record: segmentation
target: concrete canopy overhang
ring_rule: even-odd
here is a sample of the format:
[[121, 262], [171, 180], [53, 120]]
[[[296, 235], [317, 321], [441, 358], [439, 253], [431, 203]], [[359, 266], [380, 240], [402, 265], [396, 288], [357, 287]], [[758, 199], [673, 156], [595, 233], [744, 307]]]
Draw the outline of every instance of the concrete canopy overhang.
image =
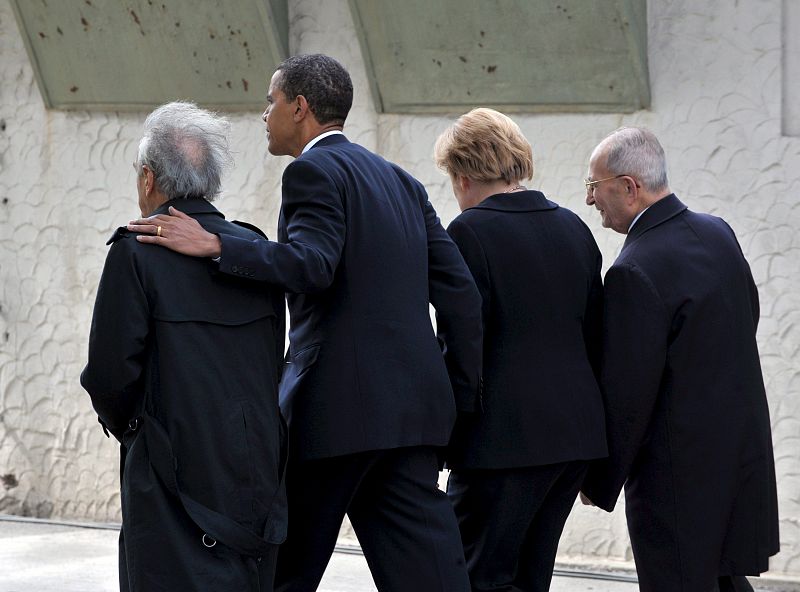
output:
[[28, 52], [45, 105], [54, 109], [144, 110], [172, 100], [192, 100], [204, 106], [231, 111], [263, 108], [269, 75], [288, 54], [288, 23], [287, 0], [239, 0], [232, 2], [176, 0], [10, 0]]
[[376, 105], [380, 111], [390, 113], [457, 113], [476, 106], [493, 106], [504, 111], [549, 112], [629, 112], [650, 106], [647, 60], [646, 0], [349, 0], [371, 81]]

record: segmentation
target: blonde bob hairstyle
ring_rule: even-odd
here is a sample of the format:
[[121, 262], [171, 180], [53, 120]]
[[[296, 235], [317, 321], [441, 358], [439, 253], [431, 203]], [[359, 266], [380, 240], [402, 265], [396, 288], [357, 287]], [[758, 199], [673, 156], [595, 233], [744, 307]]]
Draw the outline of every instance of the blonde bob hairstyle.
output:
[[523, 135], [518, 125], [506, 115], [489, 108], [476, 108], [460, 117], [446, 130], [437, 139], [434, 150], [434, 158], [437, 166], [455, 178], [462, 176], [478, 182], [493, 182], [501, 179], [508, 183], [533, 178], [534, 168], [531, 145]]

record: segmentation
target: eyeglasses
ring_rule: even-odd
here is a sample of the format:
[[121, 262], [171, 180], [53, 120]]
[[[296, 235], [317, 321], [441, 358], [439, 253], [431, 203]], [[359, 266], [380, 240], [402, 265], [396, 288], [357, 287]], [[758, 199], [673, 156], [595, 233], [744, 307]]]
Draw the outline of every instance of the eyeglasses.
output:
[[625, 174], [619, 174], [621, 175], [612, 176], [597, 180], [584, 179], [584, 183], [586, 187], [587, 192], [592, 192], [595, 186], [600, 183], [604, 181], [621, 178], [621, 177], [630, 176]]

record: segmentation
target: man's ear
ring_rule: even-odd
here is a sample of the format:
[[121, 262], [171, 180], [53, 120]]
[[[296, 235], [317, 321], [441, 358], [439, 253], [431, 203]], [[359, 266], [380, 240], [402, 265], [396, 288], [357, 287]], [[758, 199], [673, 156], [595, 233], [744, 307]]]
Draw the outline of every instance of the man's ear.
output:
[[298, 122], [305, 118], [308, 113], [310, 113], [309, 107], [308, 103], [306, 99], [303, 95], [297, 95], [294, 101], [294, 109], [293, 118], [295, 122]]
[[458, 175], [458, 182], [461, 189], [464, 193], [468, 192], [471, 186], [471, 181], [468, 177], [463, 175]]
[[631, 198], [635, 197], [638, 193], [639, 186], [638, 186], [637, 182], [635, 178], [626, 175], [623, 179], [626, 185], [626, 191]]
[[151, 193], [154, 187], [154, 174], [152, 170], [146, 165], [142, 165], [142, 174], [144, 177], [144, 184], [145, 194], [148, 195]]

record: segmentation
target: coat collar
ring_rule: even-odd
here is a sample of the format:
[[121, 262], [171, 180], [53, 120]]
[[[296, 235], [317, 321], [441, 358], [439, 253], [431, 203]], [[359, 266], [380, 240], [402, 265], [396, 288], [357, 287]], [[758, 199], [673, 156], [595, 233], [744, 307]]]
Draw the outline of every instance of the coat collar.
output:
[[512, 212], [524, 212], [550, 210], [560, 207], [555, 203], [547, 200], [543, 193], [533, 190], [520, 191], [520, 192], [496, 194], [488, 197], [475, 206], [466, 209], [466, 211], [477, 209]]
[[184, 213], [188, 215], [197, 214], [211, 214], [220, 216], [224, 219], [224, 215], [205, 199], [199, 198], [193, 198], [189, 199], [173, 199], [166, 202], [157, 208], [151, 215], [162, 214], [168, 214], [168, 208], [172, 206]]
[[626, 238], [623, 248], [633, 242], [650, 229], [661, 224], [688, 209], [688, 207], [679, 200], [674, 193], [657, 201], [646, 210], [636, 222]]
[[[200, 198], [195, 198], [191, 199], [174, 199], [166, 202], [153, 211], [151, 215], [163, 214], [168, 215], [168, 208], [172, 206], [184, 213], [188, 215], [197, 214], [210, 214], [220, 216], [224, 219], [224, 215], [215, 208], [211, 203], [204, 199]], [[108, 240], [106, 244], [111, 244], [127, 236], [135, 234], [128, 231], [127, 227], [123, 226], [117, 229]]]

